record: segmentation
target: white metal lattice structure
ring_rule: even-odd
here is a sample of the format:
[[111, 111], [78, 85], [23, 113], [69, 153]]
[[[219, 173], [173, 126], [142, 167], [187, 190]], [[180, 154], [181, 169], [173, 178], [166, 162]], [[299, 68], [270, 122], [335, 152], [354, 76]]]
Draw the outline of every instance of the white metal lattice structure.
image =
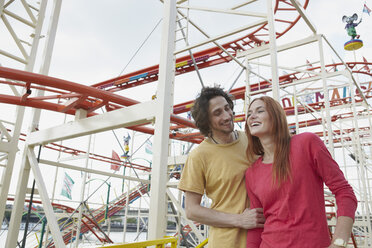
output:
[[[35, 67], [35, 63], [38, 53], [40, 39], [43, 39], [42, 30], [44, 23], [47, 1], [42, 1], [39, 3], [22, 1], [17, 3], [0, 1], [0, 14], [2, 22], [9, 34], [8, 38], [11, 38], [16, 45], [17, 49], [1, 50], [0, 55], [8, 57], [11, 61], [15, 61], [24, 64], [25, 71], [33, 71]], [[3, 219], [7, 199], [8, 195], [10, 182], [14, 166], [16, 153], [18, 150], [18, 144], [25, 111], [24, 107], [18, 106], [16, 109], [16, 116], [13, 127], [9, 127], [13, 134], [8, 134], [3, 124], [0, 125], [3, 127], [2, 134], [5, 133], [7, 138], [6, 143], [2, 138], [1, 142], [7, 146], [7, 150], [1, 150], [6, 154], [2, 157], [6, 159], [6, 164], [2, 173], [1, 184], [0, 200], [3, 204], [0, 205], [0, 218]], [[53, 49], [55, 34], [60, 8], [61, 1], [54, 1], [50, 24], [45, 42], [44, 55], [42, 58], [42, 65], [40, 69], [40, 73], [47, 74], [49, 70], [51, 55]], [[22, 15], [19, 13], [15, 13], [11, 10], [14, 4], [21, 4], [27, 15]], [[37, 125], [40, 111], [35, 109], [33, 123], [34, 127], [30, 126], [30, 130], [34, 129]], [[15, 95], [26, 94], [30, 92], [25, 91], [19, 93], [15, 87], [10, 86]], [[17, 238], [19, 226], [13, 234], [13, 239]], [[31, 37], [31, 41], [27, 43], [28, 35]], [[24, 29], [25, 25], [29, 29]], [[12, 239], [11, 234], [8, 239]], [[7, 37], [3, 34], [4, 39]], [[41, 90], [38, 95], [42, 94]], [[27, 187], [27, 179], [25, 182]], [[15, 221], [17, 218], [13, 218]]]
[[[232, 7], [194, 6], [188, 1], [164, 0], [164, 6], [160, 64], [156, 99], [136, 104], [87, 118], [86, 110], [78, 109], [75, 120], [45, 129], [34, 131], [40, 117], [37, 109], [33, 115], [25, 148], [22, 154], [21, 171], [19, 176], [13, 216], [20, 216], [26, 199], [27, 185], [30, 175], [35, 178], [54, 242], [57, 247], [64, 247], [63, 234], [59, 231], [58, 216], [53, 210], [50, 200], [50, 189], [45, 183], [46, 176], [42, 174], [41, 166], [45, 165], [114, 178], [129, 180], [127, 189], [138, 188], [150, 182], [146, 177], [148, 173], [139, 178], [132, 175], [121, 175], [88, 167], [89, 154], [83, 166], [73, 165], [68, 159], [56, 161], [42, 157], [38, 164], [34, 150], [40, 145], [46, 146], [56, 142], [69, 140], [110, 130], [144, 124], [151, 122], [155, 124], [154, 147], [152, 162], [150, 203], [143, 204], [149, 208], [148, 239], [159, 238], [165, 236], [167, 220], [177, 220], [179, 234], [184, 226], [188, 226], [193, 234], [189, 236], [194, 244], [201, 242], [207, 236], [207, 230], [186, 219], [182, 204], [182, 193], [176, 190], [177, 181], [170, 176], [178, 166], [185, 163], [185, 155], [170, 146], [169, 134], [170, 120], [173, 110], [175, 90], [174, 77], [180, 70], [174, 58], [188, 54], [194, 55], [196, 51], [216, 47], [221, 49], [220, 59], [233, 62], [244, 72], [245, 79], [238, 76], [235, 81], [245, 81], [245, 96], [236, 100], [239, 114], [244, 115], [245, 107], [252, 97], [261, 94], [269, 94], [279, 100], [288, 111], [292, 111], [288, 118], [292, 128], [298, 132], [308, 131], [317, 132], [324, 140], [344, 171], [356, 192], [360, 203], [355, 229], [362, 236], [357, 239], [359, 247], [371, 243], [370, 225], [370, 155], [371, 131], [370, 108], [368, 101], [370, 85], [366, 82], [357, 80], [349, 65], [343, 62], [323, 35], [318, 34], [301, 3], [294, 0], [284, 2], [303, 18], [310, 36], [300, 37], [293, 41], [280, 43], [277, 35], [281, 33], [280, 24], [274, 21], [278, 18], [272, 1], [249, 1]], [[5, 161], [0, 198], [1, 203], [6, 202], [8, 180], [12, 172], [13, 165], [23, 116], [23, 106], [19, 108], [12, 134], [5, 130], [12, 122], [8, 121], [0, 122], [1, 138], [0, 148], [3, 154], [0, 160]], [[239, 23], [233, 28], [211, 35], [203, 23], [193, 16], [194, 12], [221, 14], [249, 17], [248, 21]], [[39, 73], [47, 75], [48, 71], [61, 1], [55, 1], [48, 30], [44, 61]], [[32, 71], [38, 45], [38, 39], [32, 42], [32, 48], [28, 56], [22, 39], [12, 35], [22, 55], [13, 54], [0, 50], [1, 54], [27, 65], [24, 70]], [[41, 28], [47, 1], [42, 1], [38, 10], [38, 20], [30, 15], [30, 22], [23, 18], [17, 18], [35, 31], [34, 37], [41, 38]], [[299, 64], [298, 61], [288, 61], [282, 57], [295, 55], [305, 61], [307, 55], [295, 53], [301, 46], [316, 55], [311, 66]], [[222, 45], [224, 41], [235, 39], [238, 34], [256, 29], [262, 25], [267, 25], [265, 38], [258, 32], [249, 37], [233, 43], [230, 47]], [[12, 218], [6, 245], [11, 248], [16, 245], [21, 218]], [[0, 11], [3, 22], [7, 26], [7, 16], [16, 16], [6, 9], [12, 4], [0, 0]], [[338, 61], [337, 71], [328, 66], [329, 49]], [[178, 214], [170, 214], [167, 207], [171, 201]], [[181, 132], [192, 133], [195, 129], [180, 126]], [[80, 202], [84, 202], [85, 178], [81, 190]], [[5, 204], [0, 204], [0, 218], [4, 212]], [[73, 108], [75, 99], [71, 99], [67, 106]], [[291, 71], [286, 75], [278, 75], [284, 71]], [[340, 92], [345, 90], [345, 97], [340, 97]], [[355, 95], [356, 88], [359, 88], [360, 95]], [[197, 58], [191, 56], [194, 64]], [[330, 207], [329, 211], [334, 212], [334, 207]], [[201, 38], [194, 39], [197, 33]], [[340, 99], [350, 96], [349, 100]], [[142, 217], [138, 210], [138, 219]], [[81, 217], [74, 218], [81, 222]], [[259, 4], [258, 12], [255, 4]], [[32, 7], [25, 5], [30, 11]], [[199, 81], [203, 82], [199, 74]]]

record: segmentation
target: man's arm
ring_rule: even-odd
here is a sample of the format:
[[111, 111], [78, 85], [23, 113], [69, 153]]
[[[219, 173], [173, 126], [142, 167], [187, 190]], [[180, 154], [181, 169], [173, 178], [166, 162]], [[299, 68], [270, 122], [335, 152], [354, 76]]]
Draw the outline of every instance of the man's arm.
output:
[[185, 192], [186, 214], [188, 219], [204, 224], [217, 227], [234, 227], [246, 229], [251, 229], [263, 226], [265, 220], [262, 208], [250, 209], [245, 209], [243, 213], [239, 214], [234, 214], [221, 212], [208, 208], [204, 207], [200, 205], [202, 197], [200, 194], [192, 192], [187, 191]]

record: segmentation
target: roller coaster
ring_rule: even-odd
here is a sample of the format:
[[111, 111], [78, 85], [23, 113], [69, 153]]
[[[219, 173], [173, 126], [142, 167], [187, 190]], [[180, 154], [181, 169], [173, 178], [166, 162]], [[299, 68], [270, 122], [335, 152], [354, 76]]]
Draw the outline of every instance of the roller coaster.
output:
[[[164, 8], [170, 8], [169, 13], [174, 13], [173, 19], [165, 14], [163, 22], [170, 27], [179, 24], [182, 30], [190, 25], [203, 34], [206, 39], [191, 45], [186, 41], [180, 49], [164, 50], [161, 54], [171, 54], [172, 60], [129, 73], [88, 86], [47, 75], [48, 62], [44, 62], [44, 73], [32, 73], [35, 62], [30, 54], [22, 58], [0, 49], [0, 54], [26, 65], [24, 70], [0, 66], [0, 85], [8, 86], [12, 91], [1, 91], [0, 100], [1, 105], [17, 106], [16, 121], [0, 120], [0, 161], [3, 161], [0, 200], [0, 218], [4, 216], [6, 201], [14, 204], [6, 243], [6, 247], [16, 247], [20, 221], [18, 217], [25, 203], [30, 201], [28, 180], [30, 175], [35, 178], [39, 199], [31, 201], [43, 206], [48, 224], [46, 239], [39, 242], [40, 247], [60, 247], [72, 243], [79, 245], [81, 235], [91, 233], [99, 244], [114, 243], [101, 227], [103, 222], [144, 197], [150, 199], [147, 228], [149, 238], [160, 238], [167, 233], [166, 222], [170, 220], [177, 222], [176, 236], [184, 240], [182, 246], [193, 247], [207, 238], [207, 228], [186, 219], [183, 208], [182, 193], [175, 189], [187, 151], [169, 157], [169, 143], [174, 142], [188, 146], [188, 151], [194, 144], [198, 144], [204, 139], [186, 115], [193, 105], [193, 100], [175, 104], [168, 102], [171, 97], [172, 78], [234, 63], [246, 73], [245, 80], [237, 77], [236, 81], [241, 81], [240, 86], [233, 85], [229, 91], [238, 106], [235, 122], [238, 128], [245, 120], [245, 106], [253, 96], [267, 94], [275, 96], [276, 92], [287, 114], [292, 132], [310, 131], [317, 133], [325, 142], [333, 155], [343, 157], [341, 164], [360, 201], [353, 235], [348, 247], [368, 247], [372, 242], [369, 206], [371, 205], [369, 179], [371, 159], [368, 150], [371, 144], [371, 120], [370, 115], [371, 81], [370, 62], [345, 62], [336, 54], [340, 61], [326, 64], [321, 51], [319, 61], [310, 65], [280, 66], [267, 57], [311, 44], [319, 47], [319, 51], [326, 49], [318, 44], [326, 43], [334, 50], [325, 37], [316, 33], [306, 13], [310, 1], [275, 0], [272, 6], [273, 13], [264, 8], [265, 14], [250, 11], [249, 6], [264, 1], [250, 1], [225, 9], [210, 8], [210, 11], [253, 17], [249, 24], [212, 38], [183, 11], [204, 10], [200, 7], [190, 7], [187, 1], [180, 0], [173, 6], [171, 1], [165, 1]], [[81, 207], [85, 202], [83, 188], [79, 208], [70, 207], [69, 203], [61, 204], [45, 185], [46, 177], [38, 164], [82, 172], [83, 187], [88, 173], [131, 182], [136, 186], [125, 185], [127, 190], [100, 208]], [[63, 141], [112, 130], [122, 128], [154, 137], [154, 147], [152, 163], [148, 166], [126, 159], [122, 161], [89, 151], [90, 139], [86, 150], [63, 144]], [[39, 127], [39, 111], [49, 111], [74, 117], [73, 121], [43, 129]], [[158, 89], [153, 98], [144, 103], [123, 95], [127, 90], [140, 87], [151, 83], [158, 83]], [[35, 7], [25, 6], [31, 21], [21, 18], [15, 18], [26, 25], [32, 22], [36, 38], [40, 32], [47, 1], [43, 0], [37, 9], [38, 17], [34, 16]], [[285, 39], [285, 34], [294, 28], [300, 20], [304, 21], [311, 32], [311, 36], [288, 43], [275, 45], [277, 39]], [[34, 155], [34, 148], [39, 145], [55, 154], [65, 154], [73, 158], [82, 157], [84, 162], [74, 165]], [[22, 141], [23, 153], [15, 196], [9, 196], [10, 181], [18, 149], [21, 145]], [[21, 131], [25, 106], [34, 109], [35, 113], [27, 134]], [[335, 205], [332, 196], [326, 195], [330, 234], [334, 229]], [[121, 175], [106, 171], [104, 167], [111, 164], [119, 165], [122, 171], [134, 171], [135, 175]], [[10, 10], [11, 0], [0, 8], [4, 16], [3, 23], [7, 24], [6, 17], [18, 15]], [[57, 0], [50, 16], [59, 16], [60, 7]], [[55, 208], [62, 210], [68, 217], [57, 220]], [[93, 169], [85, 166], [90, 160], [101, 163]], [[48, 34], [48, 40], [53, 41], [55, 34], [53, 30]], [[279, 69], [292, 71], [278, 76]], [[31, 51], [39, 46], [35, 38]], [[181, 37], [183, 41], [189, 40], [182, 31]], [[233, 39], [220, 45], [221, 39]], [[268, 68], [271, 73], [259, 72]], [[177, 44], [174, 38], [167, 41]], [[164, 117], [169, 108], [169, 118]]]

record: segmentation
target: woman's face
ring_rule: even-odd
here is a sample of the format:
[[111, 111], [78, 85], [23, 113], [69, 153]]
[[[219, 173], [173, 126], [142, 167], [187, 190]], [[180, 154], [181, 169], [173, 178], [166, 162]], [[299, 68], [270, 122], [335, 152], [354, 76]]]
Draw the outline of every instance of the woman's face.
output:
[[248, 111], [248, 115], [247, 124], [250, 132], [252, 136], [261, 137], [268, 135], [271, 135], [272, 131], [272, 126], [271, 119], [266, 109], [266, 104], [261, 100], [255, 100], [250, 106]]

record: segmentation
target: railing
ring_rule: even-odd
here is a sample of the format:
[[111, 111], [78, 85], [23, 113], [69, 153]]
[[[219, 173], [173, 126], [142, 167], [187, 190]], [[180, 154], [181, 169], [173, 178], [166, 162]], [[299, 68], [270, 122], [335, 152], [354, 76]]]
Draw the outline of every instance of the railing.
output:
[[208, 238], [206, 239], [201, 243], [197, 246], [194, 248], [201, 248], [208, 244]]
[[170, 247], [168, 246], [164, 246], [167, 244], [171, 244], [170, 248], [176, 248], [177, 246], [177, 239], [174, 237], [164, 237], [166, 238], [155, 240], [145, 241], [133, 243], [123, 244], [110, 245], [99, 247], [102, 248], [145, 248], [148, 246], [156, 246], [156, 248], [161, 248]]

